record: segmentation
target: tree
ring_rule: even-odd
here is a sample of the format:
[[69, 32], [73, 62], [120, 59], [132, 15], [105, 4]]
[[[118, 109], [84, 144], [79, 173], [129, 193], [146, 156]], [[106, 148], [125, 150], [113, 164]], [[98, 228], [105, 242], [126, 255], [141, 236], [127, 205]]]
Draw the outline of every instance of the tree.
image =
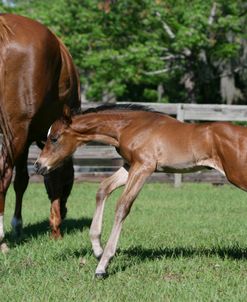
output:
[[14, 8], [5, 6], [5, 10], [20, 13], [36, 19], [47, 25], [58, 34], [69, 48], [80, 71], [81, 82], [88, 99], [96, 101], [100, 100], [113, 101], [117, 100], [140, 101], [199, 102], [243, 102], [247, 95], [246, 86], [246, 58], [247, 54], [246, 35], [246, 7], [242, 1], [222, 0], [213, 1], [191, 0], [188, 8], [188, 1], [182, 0], [173, 1], [169, 0], [123, 0], [119, 1], [73, 0], [59, 0], [53, 1], [35, 0], [16, 0]]

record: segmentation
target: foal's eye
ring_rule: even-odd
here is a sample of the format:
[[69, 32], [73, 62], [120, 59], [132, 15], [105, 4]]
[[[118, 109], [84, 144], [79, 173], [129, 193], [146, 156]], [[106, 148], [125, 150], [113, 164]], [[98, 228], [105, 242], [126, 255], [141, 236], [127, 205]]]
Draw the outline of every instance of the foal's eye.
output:
[[58, 138], [59, 137], [50, 137], [51, 144], [52, 142], [53, 144], [57, 142]]

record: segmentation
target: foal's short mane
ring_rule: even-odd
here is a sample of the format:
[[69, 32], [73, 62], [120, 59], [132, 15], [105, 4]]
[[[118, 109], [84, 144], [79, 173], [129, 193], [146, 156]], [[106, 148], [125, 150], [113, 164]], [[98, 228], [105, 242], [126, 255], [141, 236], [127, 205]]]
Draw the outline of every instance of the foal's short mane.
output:
[[151, 108], [147, 106], [135, 104], [104, 104], [102, 105], [82, 111], [81, 109], [78, 113], [78, 111], [73, 111], [73, 115], [83, 114], [94, 113], [100, 112], [108, 110], [113, 111], [143, 111], [150, 112], [163, 113], [154, 110]]

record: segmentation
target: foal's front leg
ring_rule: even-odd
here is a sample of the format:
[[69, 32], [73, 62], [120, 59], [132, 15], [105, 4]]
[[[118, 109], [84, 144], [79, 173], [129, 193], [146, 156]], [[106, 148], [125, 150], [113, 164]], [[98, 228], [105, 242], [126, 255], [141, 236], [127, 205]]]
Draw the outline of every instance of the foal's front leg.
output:
[[100, 241], [101, 237], [102, 225], [103, 216], [105, 201], [113, 191], [126, 183], [128, 178], [128, 171], [123, 167], [122, 167], [111, 176], [103, 181], [100, 185], [99, 189], [96, 196], [96, 208], [93, 219], [90, 229], [90, 237], [94, 254], [99, 260], [103, 252], [103, 249]]
[[66, 206], [66, 202], [68, 198], [71, 191], [73, 185], [74, 175], [73, 162], [71, 158], [65, 162], [62, 166], [51, 172], [44, 177], [45, 186], [46, 186], [47, 193], [51, 201], [50, 216], [50, 225], [52, 233], [52, 238], [56, 239], [61, 238], [60, 226], [63, 219], [65, 218], [67, 210]]
[[125, 187], [124, 191], [121, 196], [117, 203], [114, 222], [112, 230], [108, 241], [105, 248], [102, 256], [98, 265], [96, 269], [95, 276], [101, 278], [106, 276], [106, 270], [111, 259], [115, 254], [119, 237], [121, 232], [122, 226], [124, 221], [127, 216], [134, 201], [140, 191], [146, 180], [152, 173], [155, 169], [154, 165], [145, 166], [138, 163], [134, 165], [131, 169], [129, 173], [129, 177]]

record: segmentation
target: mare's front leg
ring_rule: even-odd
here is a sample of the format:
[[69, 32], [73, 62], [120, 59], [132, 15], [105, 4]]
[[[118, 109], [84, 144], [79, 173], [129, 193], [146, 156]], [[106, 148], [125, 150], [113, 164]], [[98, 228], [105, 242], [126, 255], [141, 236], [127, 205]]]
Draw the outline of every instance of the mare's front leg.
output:
[[4, 146], [3, 144], [0, 159], [0, 250], [4, 253], [8, 251], [8, 249], [7, 245], [3, 241], [5, 235], [4, 232], [4, 215], [5, 201], [6, 193], [11, 181], [13, 171], [13, 167], [10, 159]]
[[16, 173], [15, 175], [14, 184], [14, 188], [16, 196], [15, 208], [14, 215], [11, 222], [12, 227], [13, 231], [17, 238], [21, 236], [23, 223], [22, 218], [22, 206], [23, 196], [28, 185], [29, 179], [28, 171], [27, 167], [28, 147], [27, 147], [16, 163], [15, 168]]
[[147, 164], [135, 163], [133, 167], [132, 166], [129, 172], [129, 175], [124, 191], [121, 196], [117, 203], [114, 222], [112, 230], [108, 241], [105, 248], [102, 256], [98, 265], [96, 269], [95, 276], [101, 278], [106, 276], [106, 270], [108, 266], [111, 259], [115, 254], [119, 237], [121, 232], [122, 226], [125, 219], [130, 211], [132, 205], [137, 196], [145, 182], [148, 177], [152, 174], [155, 169], [155, 164]]
[[100, 239], [101, 239], [102, 224], [104, 208], [106, 200], [113, 191], [126, 183], [128, 178], [128, 172], [125, 167], [121, 167], [118, 171], [113, 174], [113, 175], [106, 179], [101, 183], [96, 195], [96, 208], [93, 219], [90, 229], [90, 237], [93, 250], [95, 256], [99, 259], [103, 252], [103, 248], [102, 248]]
[[55, 239], [61, 238], [61, 234], [60, 227], [62, 221], [65, 217], [67, 212], [66, 203], [71, 191], [73, 185], [74, 177], [74, 171], [72, 158], [70, 158], [60, 167], [53, 171], [47, 175], [45, 175], [44, 180], [48, 196], [51, 201], [50, 216], [50, 224], [52, 233], [52, 237]]

